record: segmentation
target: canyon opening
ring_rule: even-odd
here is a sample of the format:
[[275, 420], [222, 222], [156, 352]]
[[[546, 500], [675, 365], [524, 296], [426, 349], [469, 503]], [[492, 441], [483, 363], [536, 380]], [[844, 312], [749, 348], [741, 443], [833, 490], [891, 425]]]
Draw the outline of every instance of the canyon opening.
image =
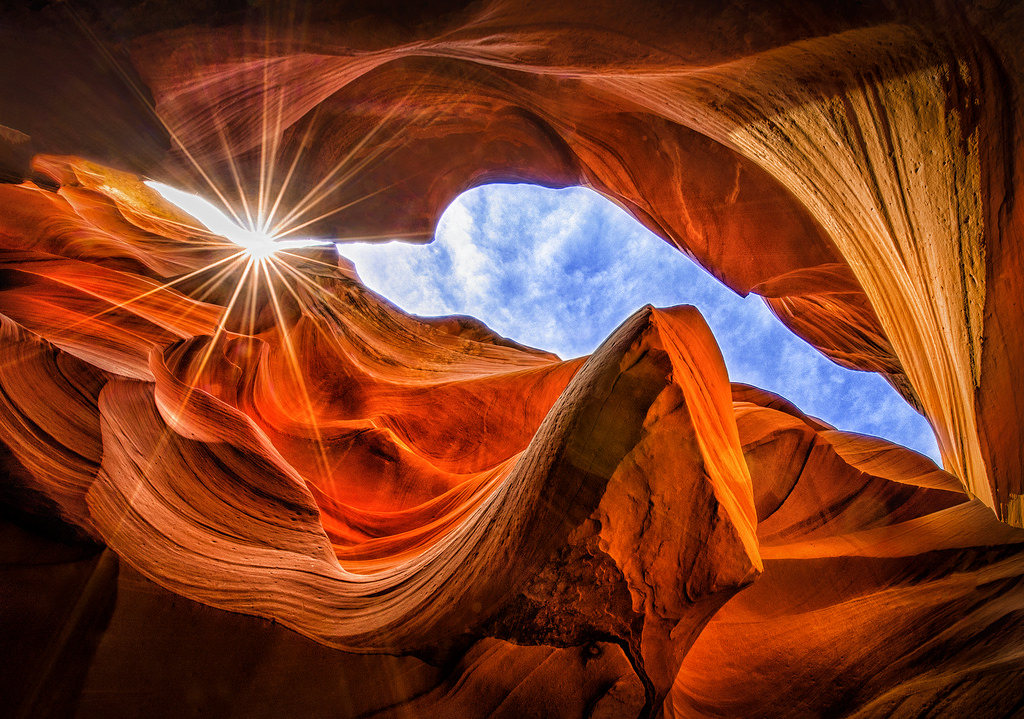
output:
[[[1018, 2], [710, 3], [462, 3], [136, 2], [132, 0], [44, 1], [0, 9], [0, 620], [0, 714], [23, 717], [770, 717], [1011, 717], [1022, 714], [1024, 522], [1020, 379], [1024, 216], [1015, 201], [1021, 176], [1024, 7]], [[771, 389], [738, 377], [745, 355], [785, 351], [782, 337], [745, 350], [752, 329], [695, 300], [639, 294], [687, 285], [651, 244], [690, 259], [737, 302], [753, 302], [827, 362], [870, 375], [926, 420], [938, 446], [932, 457], [818, 417], [832, 382], [810, 363]], [[438, 273], [386, 246], [384, 264], [404, 265], [405, 284], [378, 294], [365, 242], [429, 243], [437, 231], [470, 238], [459, 250], [427, 244], [455, 285], [433, 284]], [[162, 193], [168, 188], [208, 199], [222, 215], [205, 221]], [[546, 207], [578, 236], [531, 244]], [[547, 193], [579, 193], [576, 203], [614, 202], [594, 216], [558, 207]], [[456, 293], [489, 300], [496, 321], [447, 304]], [[540, 341], [499, 325], [518, 299], [534, 301], [520, 320]], [[498, 185], [533, 185], [531, 202], [512, 212]], [[402, 292], [441, 299], [440, 315], [403, 305]], [[600, 282], [618, 293], [619, 310], [580, 289]], [[865, 419], [879, 406], [827, 400]], [[595, 321], [586, 347], [552, 343], [585, 334], [583, 319]], [[577, 315], [544, 314], [558, 300]], [[552, 272], [570, 283], [551, 293]]]

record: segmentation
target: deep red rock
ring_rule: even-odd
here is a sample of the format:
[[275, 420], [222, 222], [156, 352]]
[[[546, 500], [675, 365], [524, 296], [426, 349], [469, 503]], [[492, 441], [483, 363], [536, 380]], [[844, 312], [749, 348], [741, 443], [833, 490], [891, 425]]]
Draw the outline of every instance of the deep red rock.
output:
[[[623, 8], [618, 2], [538, 6], [511, 0], [457, 7], [222, 6], [85, 2], [0, 11], [0, 181], [0, 434], [4, 656], [0, 708], [15, 716], [859, 716], [1007, 716], [1020, 712], [1022, 423], [1019, 418], [1021, 213], [1014, 200], [1020, 179], [1021, 11], [1014, 1], [990, 7], [929, 3], [749, 8], [735, 3]], [[244, 214], [273, 214], [282, 231], [339, 239], [429, 238], [440, 212], [462, 190], [493, 179], [588, 185], [604, 193], [738, 292], [757, 292], [788, 326], [841, 365], [882, 373], [935, 427], [946, 469], [882, 440], [840, 433], [775, 395], [729, 383], [713, 337], [693, 308], [640, 309], [589, 358], [566, 362], [498, 336], [472, 318], [412, 318], [365, 288], [331, 250], [297, 249], [257, 263], [140, 184], [138, 173], [201, 191]]]

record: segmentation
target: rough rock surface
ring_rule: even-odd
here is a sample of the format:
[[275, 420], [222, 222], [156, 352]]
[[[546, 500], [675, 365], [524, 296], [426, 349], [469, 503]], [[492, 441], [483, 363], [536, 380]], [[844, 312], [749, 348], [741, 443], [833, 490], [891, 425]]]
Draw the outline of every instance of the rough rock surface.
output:
[[[1022, 362], [1020, 144], [1023, 8], [1019, 3], [790, 4], [749, 9], [743, 2], [666, 4], [481, 2], [462, 6], [385, 4], [368, 11], [329, 4], [81, 1], [0, 10], [0, 532], [1, 713], [17, 716], [517, 716], [1011, 716], [1023, 714], [1024, 427], [1015, 392]], [[738, 292], [757, 292], [795, 332], [842, 365], [881, 373], [933, 423], [946, 469], [885, 441], [839, 432], [760, 389], [730, 384], [713, 336], [694, 308], [639, 309], [591, 357], [567, 362], [500, 337], [472, 318], [411, 318], [365, 288], [331, 250], [301, 248], [262, 259], [203, 229], [140, 182], [140, 175], [195, 189], [292, 235], [427, 240], [441, 211], [462, 190], [485, 181], [513, 179], [596, 187]]]

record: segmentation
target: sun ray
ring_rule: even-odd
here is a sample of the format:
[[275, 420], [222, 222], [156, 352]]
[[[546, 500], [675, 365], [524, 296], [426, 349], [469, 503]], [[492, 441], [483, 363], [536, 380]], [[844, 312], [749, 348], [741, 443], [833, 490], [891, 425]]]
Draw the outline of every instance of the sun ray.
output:
[[[279, 93], [277, 100], [277, 113], [273, 120], [274, 137], [269, 137], [269, 107], [265, 105], [262, 126], [259, 190], [255, 217], [244, 189], [240, 170], [230, 151], [226, 152], [232, 178], [237, 188], [242, 211], [241, 216], [219, 185], [204, 168], [179, 135], [163, 118], [130, 76], [111, 55], [71, 7], [65, 5], [77, 24], [142, 104], [162, 126], [173, 143], [213, 193], [238, 226], [248, 225], [252, 231], [266, 233], [292, 180], [313, 128], [313, 123], [307, 128], [286, 176], [271, 206], [275, 159], [280, 146], [285, 96]], [[284, 314], [269, 275], [269, 256], [276, 250], [268, 249], [264, 257], [251, 247], [244, 247], [232, 255], [119, 303], [85, 320], [103, 324], [100, 318], [111, 311], [124, 307], [219, 267], [220, 271], [201, 285], [196, 292], [215, 286], [237, 271], [237, 264], [244, 259], [245, 265], [225, 309], [198, 363], [191, 368], [186, 391], [178, 412], [184, 411], [223, 334], [227, 331], [227, 324], [242, 296], [243, 288], [248, 287], [248, 314], [250, 335], [254, 329], [259, 273], [266, 277], [277, 322], [284, 326]], [[317, 446], [323, 476], [330, 476], [329, 463], [308, 390], [302, 377], [296, 352], [289, 336], [284, 331], [283, 336], [289, 364], [299, 384]], [[149, 463], [156, 463], [172, 432], [168, 426], [149, 454]], [[215, 110], [213, 119], [220, 140], [226, 151], [230, 149], [223, 121]], [[352, 157], [376, 135], [374, 130], [351, 152]], [[236, 244], [210, 242], [190, 250], [211, 247], [230, 247]], [[350, 156], [330, 174], [336, 174], [351, 160]], [[269, 63], [264, 66], [264, 85], [268, 82]], [[285, 288], [298, 299], [294, 289], [285, 281]], [[178, 226], [191, 227], [175, 220], [164, 220]], [[366, 161], [372, 161], [380, 152], [374, 152]], [[297, 276], [314, 287], [300, 272]], [[274, 267], [275, 273], [284, 281], [284, 276]], [[318, 198], [311, 206], [318, 204], [324, 198]], [[326, 186], [329, 176], [318, 187]]]
[[[347, 183], [372, 163], [385, 159], [397, 151], [397, 147], [388, 148], [384, 145], [380, 145], [330, 184], [326, 186], [325, 182], [341, 169], [336, 166], [324, 181], [320, 183], [276, 225], [272, 232], [277, 236], [291, 233], [296, 229], [291, 225], [318, 205], [330, 197], [332, 193]], [[388, 189], [402, 183], [396, 182], [383, 189]], [[307, 226], [311, 223], [306, 223], [301, 226]], [[347, 159], [351, 159], [351, 154]]]
[[291, 340], [290, 331], [288, 327], [269, 273], [268, 267], [274, 269], [280, 279], [287, 286], [285, 279], [270, 262], [264, 262], [260, 265], [265, 275], [273, 307], [279, 325], [280, 335], [285, 348], [289, 366], [292, 370], [294, 379], [299, 387], [307, 414], [307, 419], [319, 451], [319, 457], [321, 468], [321, 477], [325, 480], [329, 479], [331, 475], [330, 466], [319, 425], [303, 375], [297, 354]]
[[[279, 274], [281, 269], [287, 270], [296, 280], [302, 283], [309, 289], [320, 295], [324, 295], [335, 300], [341, 300], [336, 294], [312, 281], [297, 269], [291, 266], [285, 261], [278, 259], [272, 264], [272, 268]], [[301, 301], [291, 286], [285, 283], [286, 288], [295, 296], [297, 300]], [[298, 258], [302, 260], [308, 259], [300, 256], [289, 253], [278, 253], [280, 254]], [[330, 267], [335, 267], [326, 263], [318, 263]]]
[[[195, 389], [194, 385], [204, 370], [215, 349], [218, 340], [226, 327], [226, 322], [253, 263], [253, 259], [249, 258], [230, 301], [217, 326], [215, 332], [205, 350], [199, 366], [192, 374], [191, 380], [185, 383], [186, 387], [185, 394], [179, 406], [175, 420], [179, 420], [190, 400]], [[157, 441], [145, 460], [149, 467], [154, 466], [159, 460], [161, 454], [173, 435], [178, 434], [166, 421]], [[141, 487], [132, 491], [141, 491]]]
[[[273, 118], [274, 122], [273, 133], [271, 141], [270, 161], [267, 170], [267, 184], [262, 202], [263, 210], [260, 216], [258, 232], [267, 233], [269, 225], [268, 215], [276, 167], [276, 159], [279, 154], [282, 134], [285, 96], [283, 88], [279, 88], [276, 98], [276, 111]], [[266, 136], [263, 141], [266, 142]]]
[[225, 151], [229, 168], [233, 179], [235, 183], [238, 194], [247, 223], [250, 227], [254, 226], [254, 220], [253, 216], [240, 174], [239, 170], [226, 135], [223, 128], [223, 124], [219, 120], [216, 104], [211, 102], [210, 104], [218, 134]]
[[[285, 88], [277, 79], [271, 85], [271, 58], [264, 58], [262, 69], [263, 81], [260, 145], [260, 167], [257, 221], [253, 228], [257, 232], [267, 234], [267, 223], [281, 136], [284, 112]], [[269, 48], [272, 44], [271, 10], [267, 9], [264, 26], [264, 44]]]
[[75, 24], [95, 47], [102, 57], [121, 78], [128, 88], [166, 131], [171, 140], [176, 144], [201, 177], [210, 187], [226, 208], [241, 225], [241, 220], [218, 186], [206, 172], [171, 127], [165, 122], [149, 99], [146, 94], [107, 49], [91, 29], [79, 16], [70, 3], [65, 2], [60, 4], [70, 16]]
[[332, 291], [314, 282], [297, 269], [289, 265], [289, 263], [278, 258], [270, 258], [270, 266], [281, 279], [284, 286], [301, 306], [306, 301], [299, 295], [291, 284], [287, 282], [281, 272], [283, 270], [293, 277], [296, 282], [302, 285], [316, 297], [325, 297], [336, 302], [343, 302], [342, 298]]
[[187, 383], [189, 388], [186, 393], [179, 411], [183, 411], [190, 397], [195, 384], [205, 369], [221, 336], [226, 330], [227, 323], [247, 278], [254, 265], [255, 260], [249, 258], [223, 314], [215, 329], [210, 341], [205, 350], [198, 367], [192, 373], [191, 378]]
[[274, 236], [279, 238], [286, 237], [331, 216], [344, 211], [373, 197], [388, 191], [399, 185], [400, 185], [427, 171], [425, 170], [410, 175], [400, 180], [381, 187], [374, 191], [319, 215], [298, 225], [286, 228], [276, 229]]
[[[271, 179], [268, 183], [265, 208], [269, 207], [261, 218], [260, 231], [269, 235], [273, 217], [290, 182], [296, 167], [310, 136], [321, 106], [317, 105], [314, 111], [313, 120], [308, 124], [294, 158], [271, 207], [270, 202], [272, 193], [273, 177], [276, 166], [276, 160], [280, 153], [284, 130], [284, 114], [285, 96], [284, 92], [279, 92], [277, 98], [277, 111], [275, 116], [274, 141], [273, 157], [275, 162], [271, 168]], [[294, 3], [283, 10], [287, 17], [282, 15], [280, 19], [284, 25], [294, 29], [296, 7]], [[291, 46], [292, 32], [284, 33], [285, 41], [285, 55], [287, 55]], [[267, 24], [267, 41], [270, 45], [270, 18], [268, 9]]]
[[[169, 240], [174, 243], [174, 253], [187, 252], [204, 252], [208, 253], [212, 250], [238, 249], [238, 244], [228, 241], [205, 240], [200, 242], [187, 240]], [[182, 226], [191, 228], [191, 226], [180, 223]]]
[[[255, 335], [257, 304], [260, 278], [259, 272], [255, 272], [253, 280], [250, 283], [247, 309], [246, 316], [247, 314], [248, 326], [247, 333], [250, 337]], [[257, 269], [261, 268], [265, 260], [261, 258], [256, 260], [257, 265]]]
[[[221, 114], [214, 108], [211, 116], [220, 142], [226, 151], [231, 179], [237, 187], [241, 214], [178, 134], [163, 119], [130, 77], [76, 16], [76, 21], [166, 131], [172, 142], [211, 189], [223, 208], [238, 226], [247, 226], [266, 240], [259, 246], [247, 245], [230, 256], [113, 306], [94, 316], [94, 321], [118, 307], [124, 308], [149, 296], [219, 268], [217, 272], [191, 294], [211, 289], [237, 274], [241, 261], [245, 263], [225, 308], [201, 356], [190, 364], [187, 387], [179, 412], [185, 409], [231, 320], [240, 304], [244, 305], [241, 317], [242, 327], [254, 334], [257, 317], [261, 277], [266, 280], [274, 315], [280, 328], [288, 365], [298, 385], [311, 430], [318, 445], [322, 476], [330, 477], [330, 465], [308, 387], [303, 376], [297, 350], [286, 326], [285, 314], [271, 272], [283, 283], [283, 287], [301, 304], [302, 299], [294, 286], [306, 287], [321, 296], [337, 299], [333, 292], [316, 284], [282, 258], [272, 257], [277, 251], [298, 260], [299, 256], [284, 252], [282, 248], [295, 246], [273, 243], [279, 236], [292, 235], [318, 221], [349, 208], [399, 184], [395, 183], [310, 219], [302, 221], [334, 192], [373, 163], [381, 161], [396, 150], [383, 143], [356, 160], [382, 132], [397, 132], [423, 117], [427, 111], [417, 112], [404, 123], [393, 122], [401, 104], [394, 105], [375, 127], [353, 146], [337, 164], [276, 223], [275, 218], [293, 181], [316, 122], [315, 114], [306, 129], [280, 186], [275, 188], [277, 156], [281, 149], [286, 95], [279, 91], [272, 99], [268, 91], [273, 68], [269, 58], [263, 65], [263, 110], [260, 127], [259, 175], [255, 208], [244, 190], [242, 173], [230, 151], [227, 126]], [[310, 258], [300, 258], [334, 270], [338, 266]], [[268, 17], [265, 39], [269, 42], [271, 29]]]
[[318, 265], [331, 270], [338, 270], [337, 264], [334, 264], [290, 252], [286, 250], [280, 250], [275, 254], [279, 257], [290, 257], [303, 262], [307, 262]]
[[[332, 300], [338, 305], [342, 305], [344, 300], [331, 291], [321, 286], [314, 283], [297, 270], [291, 267], [285, 262], [279, 262], [272, 266], [279, 274], [279, 268], [288, 271], [299, 283], [304, 285], [317, 296], [322, 297], [326, 297]], [[338, 337], [337, 332], [326, 332], [327, 339], [336, 347], [339, 352], [347, 353], [348, 349], [341, 342]], [[285, 281], [284, 286], [289, 289], [292, 295], [301, 303], [295, 290]]]
[[263, 92], [261, 93], [262, 111], [260, 120], [261, 126], [257, 204], [256, 224], [252, 229], [257, 230], [262, 226], [264, 215], [264, 204], [266, 195], [268, 154], [267, 141], [269, 108], [268, 110], [269, 80], [268, 74], [270, 62], [268, 58], [264, 58], [263, 67]]
[[[289, 213], [273, 227], [272, 234], [279, 237], [295, 230], [290, 225], [325, 200], [334, 192], [372, 163], [382, 161], [398, 150], [399, 146], [389, 147], [383, 143], [352, 166], [339, 178], [333, 179], [336, 174], [342, 170], [369, 141], [391, 124], [401, 103], [394, 103], [393, 108], [331, 170], [320, 182], [295, 204]], [[441, 115], [433, 108], [421, 108], [393, 129], [392, 134], [398, 134], [408, 127], [428, 125], [432, 124]], [[406, 94], [411, 97], [413, 92], [428, 81], [429, 75]], [[424, 123], [424, 118], [433, 115], [431, 122]], [[302, 227], [307, 226], [312, 223], [304, 223]], [[397, 182], [390, 186], [401, 184]]]
[[285, 227], [295, 218], [300, 216], [310, 208], [314, 207], [339, 186], [347, 180], [348, 174], [338, 182], [331, 186], [319, 196], [324, 187], [328, 186], [336, 174], [348, 164], [355, 155], [379, 130], [378, 125], [350, 150], [348, 154], [340, 161], [301, 199], [291, 209], [280, 221], [273, 226], [271, 234], [276, 235], [280, 234], [280, 228]]
[[[227, 124], [221, 117], [219, 110], [219, 103], [211, 95], [207, 85], [199, 85], [203, 90], [207, 100], [206, 105], [209, 109], [215, 127], [224, 152], [247, 223], [251, 228], [254, 223], [251, 204], [245, 190], [238, 165], [235, 161], [234, 153], [225, 130]], [[241, 218], [236, 215], [237, 220], [241, 223]]]
[[[378, 158], [387, 148], [383, 144], [364, 158], [337, 181], [324, 190], [333, 179], [336, 174], [345, 168], [362, 149], [389, 125], [397, 114], [402, 103], [394, 103], [382, 119], [358, 142], [346, 154], [304, 197], [297, 201], [290, 211], [273, 227], [271, 234], [278, 235], [281, 228], [324, 200], [335, 190], [346, 182], [356, 173]], [[412, 117], [404, 126], [412, 124]], [[394, 152], [396, 148], [391, 148], [389, 152]]]
[[[266, 220], [266, 228], [273, 228], [273, 219], [289, 186], [299, 162], [307, 146], [313, 130], [319, 117], [322, 106], [318, 105], [314, 111], [304, 131], [298, 147], [273, 204], [268, 213]], [[270, 234], [271, 230], [265, 230]]]
[[[214, 276], [206, 280], [192, 291], [200, 302], [205, 302], [207, 297], [229, 276], [237, 272], [237, 266], [228, 266], [223, 268]], [[236, 264], [249, 259], [248, 253], [243, 252], [241, 257], [236, 258]]]
[[[344, 300], [332, 291], [315, 283], [298, 270], [290, 266], [287, 262], [277, 261], [270, 265], [280, 276], [282, 270], [284, 270], [295, 279], [297, 283], [303, 286], [317, 297], [325, 297], [333, 301], [337, 305], [344, 305]], [[303, 301], [293, 287], [282, 278], [282, 282], [295, 299], [302, 305]], [[328, 333], [328, 338], [342, 352], [347, 352], [346, 348], [341, 345], [334, 333]]]
[[168, 131], [174, 141], [189, 160], [196, 168], [200, 175], [210, 186], [226, 208], [231, 214], [239, 225], [242, 225], [242, 220], [216, 184], [202, 168], [175, 133], [168, 127]]
[[[284, 262], [272, 258], [268, 261], [268, 265], [278, 276], [282, 281], [283, 285], [301, 307], [304, 300], [286, 280], [281, 272], [281, 268], [287, 269], [292, 274], [299, 280], [305, 281], [309, 287], [319, 289], [317, 285], [303, 276], [296, 270], [290, 267]], [[327, 291], [323, 293], [333, 297], [332, 293]]]
[[[71, 331], [83, 324], [95, 321], [112, 312], [123, 309], [152, 295], [172, 288], [178, 284], [215, 268], [230, 261], [239, 259], [246, 254], [243, 250], [231, 256], [177, 278], [170, 282], [164, 283], [122, 302], [113, 302], [108, 298], [55, 278], [47, 278], [59, 283], [64, 284], [86, 294], [111, 303], [111, 306], [103, 310], [64, 327], [60, 331]], [[219, 277], [230, 271], [230, 267], [222, 270], [214, 277]], [[187, 315], [191, 311], [191, 307], [183, 316]]]
[[[236, 243], [231, 242], [223, 236], [213, 232], [206, 227], [166, 217], [159, 217], [148, 212], [135, 210], [139, 214], [159, 224], [170, 225], [176, 228], [182, 228], [189, 232], [191, 236], [171, 238], [161, 234], [161, 239], [174, 243], [176, 252], [184, 250], [190, 251], [205, 250], [212, 248], [237, 247]], [[150, 181], [143, 181], [144, 185]], [[182, 248], [181, 245], [188, 245]], [[147, 228], [142, 228], [145, 232]]]

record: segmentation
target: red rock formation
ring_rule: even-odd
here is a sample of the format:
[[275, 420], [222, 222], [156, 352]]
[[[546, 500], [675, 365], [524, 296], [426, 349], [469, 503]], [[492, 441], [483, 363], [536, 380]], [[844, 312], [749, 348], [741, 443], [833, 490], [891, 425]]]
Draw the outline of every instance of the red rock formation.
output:
[[[31, 60], [24, 76], [5, 69], [0, 192], [0, 436], [3, 440], [5, 663], [2, 706], [15, 716], [524, 716], [1006, 716], [1020, 712], [1022, 572], [1021, 431], [1015, 398], [1021, 222], [1016, 206], [1020, 12], [1013, 3], [995, 10], [942, 4], [845, 10], [652, 7], [626, 13], [616, 4], [539, 8], [513, 1], [425, 11], [276, 7], [245, 13], [91, 4], [5, 11], [6, 52]], [[904, 448], [835, 430], [757, 388], [731, 386], [711, 333], [693, 308], [640, 309], [588, 359], [566, 362], [499, 337], [471, 318], [411, 318], [365, 288], [331, 251], [304, 248], [257, 260], [164, 202], [131, 172], [216, 191], [240, 214], [274, 215], [280, 230], [332, 237], [429, 237], [439, 212], [462, 189], [493, 178], [588, 184], [602, 191], [739, 292], [758, 292], [785, 323], [840, 364], [883, 373], [935, 426], [948, 472]], [[115, 113], [69, 109], [85, 85]]]

